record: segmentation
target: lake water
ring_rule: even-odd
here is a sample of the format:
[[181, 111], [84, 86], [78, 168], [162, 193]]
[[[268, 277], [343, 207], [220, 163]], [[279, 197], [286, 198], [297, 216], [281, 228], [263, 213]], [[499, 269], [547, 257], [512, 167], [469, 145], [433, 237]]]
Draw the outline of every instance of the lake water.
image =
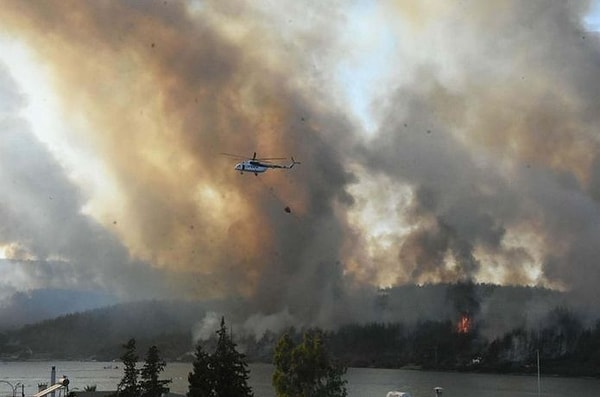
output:
[[[413, 397], [425, 397], [434, 396], [433, 387], [440, 386], [444, 388], [443, 397], [457, 396], [462, 397], [537, 397], [537, 377], [527, 376], [474, 374], [402, 370], [369, 369], [349, 368], [346, 377], [348, 381], [347, 388], [349, 397], [384, 397], [389, 390], [409, 391]], [[96, 385], [98, 390], [114, 390], [123, 375], [121, 363], [103, 362], [0, 362], [0, 397], [12, 396], [12, 389], [6, 382], [15, 385], [19, 383], [23, 384], [26, 397], [37, 392], [38, 383], [49, 383], [51, 367], [55, 365], [58, 378], [65, 374], [70, 380], [70, 390], [81, 390], [90, 385]], [[600, 380], [592, 379], [549, 377], [541, 376], [541, 396], [548, 397], [562, 396], [569, 397], [600, 397]], [[271, 384], [272, 366], [267, 364], [252, 364], [250, 382], [256, 397], [276, 397]], [[168, 363], [162, 378], [172, 378], [171, 390], [176, 393], [184, 394], [188, 391], [187, 376], [191, 369], [191, 363]], [[17, 396], [21, 395], [19, 386]]]

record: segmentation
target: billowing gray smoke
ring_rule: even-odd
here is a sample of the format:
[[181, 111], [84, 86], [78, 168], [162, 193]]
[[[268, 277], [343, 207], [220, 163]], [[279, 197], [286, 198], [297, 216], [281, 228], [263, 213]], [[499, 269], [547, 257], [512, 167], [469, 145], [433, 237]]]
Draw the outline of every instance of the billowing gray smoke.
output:
[[599, 291], [594, 284], [600, 273], [595, 259], [600, 253], [596, 240], [600, 223], [597, 195], [597, 166], [600, 82], [597, 78], [600, 52], [598, 37], [585, 31], [582, 23], [588, 6], [584, 3], [534, 1], [530, 2], [458, 2], [443, 6], [427, 3], [418, 9], [422, 18], [407, 37], [420, 46], [441, 51], [415, 66], [413, 74], [394, 89], [386, 100], [379, 132], [362, 150], [368, 169], [410, 186], [414, 193], [409, 215], [413, 227], [397, 251], [403, 279], [426, 281], [479, 280], [484, 273], [504, 284], [540, 283], [569, 289], [583, 303], [597, 301]]
[[[61, 151], [33, 133], [32, 120], [15, 115], [33, 93], [20, 94], [5, 72], [0, 73], [0, 102], [2, 106], [0, 245], [8, 259], [2, 262], [30, 288], [50, 285], [105, 289], [128, 299], [155, 296], [226, 300], [236, 319], [257, 330], [265, 322], [277, 328], [294, 323], [332, 326], [349, 321], [395, 320], [418, 308], [380, 313], [373, 309], [378, 286], [420, 283], [486, 282], [544, 286], [571, 291], [579, 303], [595, 301], [599, 296], [593, 281], [597, 279], [600, 171], [597, 153], [599, 41], [582, 26], [588, 3], [556, 1], [425, 1], [417, 3], [398, 0], [372, 5], [385, 29], [387, 72], [372, 91], [371, 135], [363, 134], [342, 93], [352, 79], [338, 77], [344, 61], [357, 55], [344, 32], [361, 18], [353, 1], [326, 7], [318, 2], [276, 4], [238, 1], [176, 2], [4, 2], [0, 13], [7, 33], [31, 50], [46, 69], [67, 126], [58, 139], [75, 152], [92, 153], [90, 163], [102, 165], [102, 178], [86, 163], [62, 162]], [[222, 152], [250, 155], [256, 151], [263, 156], [294, 156], [303, 163], [289, 172], [275, 170], [260, 176], [236, 174]], [[456, 309], [456, 297], [450, 293], [438, 302], [446, 314]], [[483, 315], [489, 305], [478, 301], [471, 308]]]

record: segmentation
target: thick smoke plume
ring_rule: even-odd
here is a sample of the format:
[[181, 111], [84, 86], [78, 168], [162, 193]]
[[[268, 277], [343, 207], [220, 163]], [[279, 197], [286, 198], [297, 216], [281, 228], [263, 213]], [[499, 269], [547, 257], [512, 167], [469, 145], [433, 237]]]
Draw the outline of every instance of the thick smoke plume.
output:
[[[48, 70], [65, 119], [72, 127], [61, 138], [76, 150], [94, 154], [90, 162], [102, 164], [106, 189], [91, 189], [74, 176], [89, 172], [61, 162], [60, 153], [36, 141], [27, 122], [15, 115], [27, 101], [4, 70], [0, 75], [2, 115], [2, 178], [0, 243], [31, 288], [41, 288], [42, 281], [109, 290], [126, 299], [154, 296], [227, 299], [240, 324], [263, 333], [265, 321], [277, 329], [295, 322], [331, 326], [349, 321], [382, 319], [373, 310], [377, 287], [412, 283], [471, 282], [545, 286], [571, 292], [578, 303], [598, 300], [598, 244], [600, 167], [598, 158], [599, 40], [583, 28], [587, 2], [541, 1], [490, 1], [406, 2], [401, 0], [372, 4], [371, 22], [386, 25], [387, 66], [372, 87], [371, 123], [378, 127], [364, 134], [343, 92], [352, 79], [340, 79], [341, 60], [358, 56], [346, 32], [361, 17], [352, 1], [325, 6], [318, 2], [249, 3], [240, 1], [188, 2], [4, 2], [0, 13], [5, 34], [22, 42]], [[233, 163], [220, 152], [270, 157], [293, 156], [303, 163], [289, 172], [274, 170], [258, 177], [233, 173]], [[441, 302], [450, 312], [457, 303], [451, 290]], [[485, 312], [486, 303], [470, 302], [472, 311]], [[386, 313], [386, 320], [402, 314]]]
[[[599, 211], [595, 190], [597, 175], [598, 80], [594, 76], [598, 70], [598, 38], [583, 31], [582, 22], [587, 7], [582, 3], [534, 2], [524, 4], [517, 2], [453, 3], [442, 6], [426, 1], [407, 16], [415, 22], [407, 28], [418, 42], [435, 54], [424, 62], [417, 62], [406, 82], [401, 82], [383, 106], [380, 132], [364, 148], [367, 167], [410, 186], [414, 195], [408, 215], [414, 227], [405, 237], [398, 254], [401, 280], [475, 280], [486, 274], [499, 282], [519, 284], [531, 282], [573, 290], [595, 300], [598, 290], [592, 285], [599, 271], [594, 259], [598, 255], [595, 240]], [[409, 9], [398, 1], [397, 7], [403, 12]]]

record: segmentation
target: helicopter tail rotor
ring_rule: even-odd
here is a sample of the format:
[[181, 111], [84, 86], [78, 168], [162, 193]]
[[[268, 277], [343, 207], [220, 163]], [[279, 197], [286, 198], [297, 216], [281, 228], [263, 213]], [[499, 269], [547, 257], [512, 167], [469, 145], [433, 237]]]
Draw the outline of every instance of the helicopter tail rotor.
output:
[[302, 163], [297, 161], [293, 158], [295, 157], [291, 157], [292, 162], [290, 164], [287, 168], [292, 169], [290, 168], [294, 168], [292, 167], [297, 164], [301, 164]]

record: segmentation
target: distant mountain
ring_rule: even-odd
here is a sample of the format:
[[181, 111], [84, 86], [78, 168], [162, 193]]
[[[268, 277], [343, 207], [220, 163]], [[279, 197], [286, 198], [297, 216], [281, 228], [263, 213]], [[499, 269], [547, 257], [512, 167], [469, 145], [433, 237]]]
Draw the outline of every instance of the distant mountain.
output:
[[68, 314], [0, 334], [0, 359], [26, 359], [30, 358], [41, 359], [87, 359], [110, 360], [118, 358], [121, 354], [121, 345], [133, 336], [138, 342], [140, 357], [151, 344], [162, 344], [161, 350], [171, 359], [192, 349], [191, 331], [196, 323], [202, 319], [205, 313], [198, 302], [170, 301], [147, 301], [145, 302], [125, 303], [79, 313]]
[[19, 292], [14, 294], [0, 304], [0, 331], [17, 328], [27, 324], [31, 324], [70, 313], [80, 312], [112, 305], [118, 302], [116, 297], [110, 294], [102, 292], [79, 291], [59, 289], [39, 289], [25, 292]]

